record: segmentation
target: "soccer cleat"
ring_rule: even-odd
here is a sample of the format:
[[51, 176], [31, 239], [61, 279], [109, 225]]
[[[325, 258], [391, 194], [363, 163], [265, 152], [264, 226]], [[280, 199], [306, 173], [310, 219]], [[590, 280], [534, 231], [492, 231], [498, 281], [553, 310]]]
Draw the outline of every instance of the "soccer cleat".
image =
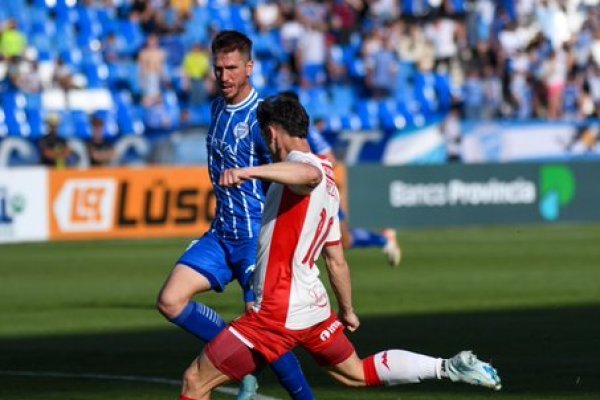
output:
[[387, 258], [388, 262], [391, 267], [397, 267], [400, 263], [402, 257], [402, 253], [400, 248], [397, 242], [396, 235], [396, 231], [393, 229], [385, 229], [381, 234], [386, 238], [387, 242], [384, 247], [383, 251]]
[[256, 377], [250, 374], [244, 377], [241, 382], [239, 391], [236, 400], [249, 400], [253, 399], [257, 393], [258, 385]]
[[481, 361], [470, 351], [463, 351], [446, 361], [446, 371], [450, 379], [454, 382], [465, 382], [470, 384], [483, 386], [497, 390], [501, 390], [501, 382], [496, 370], [490, 364]]

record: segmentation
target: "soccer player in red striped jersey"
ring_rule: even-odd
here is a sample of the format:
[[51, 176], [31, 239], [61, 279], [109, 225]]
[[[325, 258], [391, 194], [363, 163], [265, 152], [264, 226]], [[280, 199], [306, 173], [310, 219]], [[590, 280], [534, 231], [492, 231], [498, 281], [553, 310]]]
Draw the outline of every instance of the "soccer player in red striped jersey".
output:
[[[221, 175], [219, 183], [226, 187], [235, 187], [251, 179], [259, 179], [270, 182], [261, 224], [257, 265], [253, 278], [256, 301], [252, 310], [233, 322], [205, 347], [203, 352], [185, 372], [181, 400], [209, 400], [212, 389], [230, 380], [238, 380], [297, 346], [302, 346], [339, 382], [352, 387], [414, 383], [427, 379], [448, 379], [500, 389], [500, 379], [492, 366], [479, 360], [470, 352], [464, 351], [449, 359], [436, 358], [403, 350], [385, 350], [361, 360], [343, 330], [355, 331], [360, 323], [352, 307], [350, 275], [341, 244], [338, 212], [340, 199], [330, 162], [311, 153], [307, 142], [308, 116], [298, 101], [285, 96], [267, 98], [258, 108], [257, 114], [262, 136], [277, 163], [262, 166], [227, 169]], [[320, 279], [315, 262], [322, 252], [339, 308], [337, 315], [331, 308], [329, 297]]]

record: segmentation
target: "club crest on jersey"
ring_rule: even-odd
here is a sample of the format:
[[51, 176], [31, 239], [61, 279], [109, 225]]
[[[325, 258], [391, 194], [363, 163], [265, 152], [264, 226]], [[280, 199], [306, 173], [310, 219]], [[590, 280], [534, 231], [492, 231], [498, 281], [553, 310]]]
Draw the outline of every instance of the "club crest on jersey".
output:
[[234, 136], [239, 140], [244, 139], [249, 133], [249, 125], [245, 122], [240, 122], [235, 125], [233, 132], [234, 132]]

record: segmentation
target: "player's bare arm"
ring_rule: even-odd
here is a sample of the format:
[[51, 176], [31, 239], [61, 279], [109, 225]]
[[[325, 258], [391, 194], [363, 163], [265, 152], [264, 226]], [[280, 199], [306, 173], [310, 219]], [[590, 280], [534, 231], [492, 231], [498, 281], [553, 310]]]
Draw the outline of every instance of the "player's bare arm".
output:
[[310, 190], [316, 187], [320, 183], [323, 178], [321, 171], [316, 167], [310, 164], [295, 162], [281, 162], [272, 164], [254, 167], [230, 169], [223, 171], [220, 178], [219, 185], [226, 187], [233, 187], [241, 185], [244, 182], [251, 179], [259, 179], [291, 186], [301, 186]]
[[337, 300], [339, 309], [338, 313], [341, 320], [350, 332], [354, 331], [359, 328], [360, 323], [358, 318], [354, 312], [352, 304], [351, 291], [351, 281], [349, 269], [345, 259], [341, 243], [331, 246], [324, 246], [322, 253], [327, 269], [331, 285]]

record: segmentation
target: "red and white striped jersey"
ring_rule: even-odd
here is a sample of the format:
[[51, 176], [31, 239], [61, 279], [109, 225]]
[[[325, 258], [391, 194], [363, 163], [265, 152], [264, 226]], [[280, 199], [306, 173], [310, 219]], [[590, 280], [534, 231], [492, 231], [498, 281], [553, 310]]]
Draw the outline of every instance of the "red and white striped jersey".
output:
[[319, 277], [319, 270], [315, 263], [324, 245], [338, 244], [341, 237], [338, 214], [340, 200], [331, 163], [313, 154], [294, 151], [288, 155], [286, 161], [309, 163], [319, 168], [323, 174], [323, 178], [318, 186], [308, 195], [297, 194], [287, 186], [276, 183], [271, 184], [267, 192], [266, 205], [262, 218], [257, 265], [254, 275], [254, 289], [256, 296], [255, 310], [264, 318], [283, 324], [287, 329], [296, 330], [305, 329], [325, 320], [330, 316], [331, 305], [325, 288]]

